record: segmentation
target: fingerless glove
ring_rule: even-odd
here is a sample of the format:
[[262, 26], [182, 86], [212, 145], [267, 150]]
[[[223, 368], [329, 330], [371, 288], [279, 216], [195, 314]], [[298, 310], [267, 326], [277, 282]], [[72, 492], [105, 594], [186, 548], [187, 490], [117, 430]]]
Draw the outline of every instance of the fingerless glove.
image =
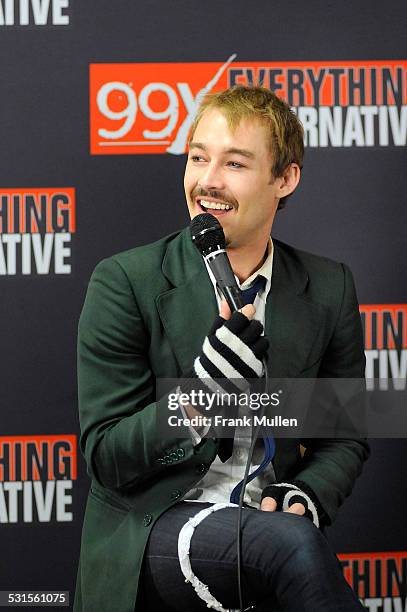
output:
[[262, 336], [263, 326], [259, 321], [249, 319], [240, 312], [236, 311], [232, 315], [230, 319], [226, 320], [218, 316], [203, 344], [201, 353], [196, 357], [192, 370], [184, 377], [189, 380], [184, 380], [181, 386], [182, 392], [188, 393], [193, 389], [202, 388], [207, 392], [234, 393], [246, 392], [250, 386], [250, 379], [263, 377], [264, 370], [262, 360], [268, 349], [268, 339]]
[[275, 499], [277, 503], [277, 510], [282, 512], [286, 510], [295, 503], [300, 503], [304, 505], [306, 511], [304, 515], [312, 521], [316, 527], [320, 527], [321, 522], [324, 517], [324, 512], [312, 490], [304, 483], [300, 481], [291, 481], [284, 483], [277, 483], [266, 486], [262, 493], [261, 499], [263, 500], [266, 497], [271, 497]]

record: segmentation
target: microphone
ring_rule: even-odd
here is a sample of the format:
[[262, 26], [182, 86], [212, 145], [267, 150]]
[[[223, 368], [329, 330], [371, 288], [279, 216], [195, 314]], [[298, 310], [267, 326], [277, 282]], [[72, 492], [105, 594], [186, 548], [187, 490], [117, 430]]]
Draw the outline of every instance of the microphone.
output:
[[226, 252], [226, 241], [223, 229], [218, 220], [212, 215], [208, 213], [202, 213], [193, 218], [190, 225], [191, 237], [193, 242], [209, 266], [216, 280], [218, 286], [226, 300], [232, 312], [241, 309], [245, 304], [233, 273], [228, 256]]

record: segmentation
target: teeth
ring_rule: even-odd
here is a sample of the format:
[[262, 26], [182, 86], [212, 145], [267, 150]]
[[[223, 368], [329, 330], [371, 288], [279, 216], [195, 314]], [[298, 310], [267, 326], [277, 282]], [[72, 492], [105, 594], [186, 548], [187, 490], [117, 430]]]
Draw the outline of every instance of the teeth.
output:
[[204, 200], [200, 200], [200, 204], [204, 207], [209, 209], [224, 210], [229, 210], [233, 208], [232, 206], [228, 204], [224, 204], [206, 201]]

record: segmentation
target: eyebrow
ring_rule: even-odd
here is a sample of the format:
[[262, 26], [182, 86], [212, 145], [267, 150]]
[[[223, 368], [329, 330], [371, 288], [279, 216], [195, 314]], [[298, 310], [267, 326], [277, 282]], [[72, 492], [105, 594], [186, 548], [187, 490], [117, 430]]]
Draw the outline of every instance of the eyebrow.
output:
[[[248, 150], [234, 147], [233, 147], [224, 151], [224, 153], [229, 154], [237, 154], [245, 157], [249, 159], [254, 159], [255, 157], [254, 153]], [[195, 142], [191, 142], [189, 146], [190, 149], [195, 148], [201, 149], [206, 152], [207, 152], [207, 148], [203, 143]]]

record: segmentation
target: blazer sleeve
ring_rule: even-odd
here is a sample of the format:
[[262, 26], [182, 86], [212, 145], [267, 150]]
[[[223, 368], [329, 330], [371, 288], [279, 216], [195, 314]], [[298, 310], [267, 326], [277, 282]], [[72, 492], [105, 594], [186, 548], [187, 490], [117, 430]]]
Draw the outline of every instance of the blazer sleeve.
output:
[[155, 382], [149, 362], [148, 351], [150, 339], [129, 280], [121, 264], [113, 257], [101, 261], [96, 267], [90, 280], [78, 328], [78, 388], [79, 414], [81, 431], [80, 444], [87, 463], [89, 475], [103, 486], [116, 489], [125, 489], [155, 478], [169, 467], [176, 460], [178, 464], [187, 461], [193, 454], [193, 444], [187, 428], [184, 433], [177, 427], [177, 438], [165, 439], [160, 433], [160, 423], [168, 414], [165, 398], [155, 402]]
[[[343, 438], [328, 439], [324, 438], [305, 439], [301, 442], [306, 448], [300, 471], [295, 475], [295, 479], [304, 482], [315, 494], [323, 510], [322, 522], [329, 525], [334, 519], [339, 507], [351, 492], [356, 479], [360, 475], [363, 463], [369, 457], [369, 446], [365, 438], [355, 436], [355, 439]], [[352, 273], [346, 265], [342, 264], [343, 282], [341, 306], [333, 334], [321, 362], [318, 378], [348, 378], [363, 379], [365, 375], [365, 360], [363, 336], [358, 304]]]

